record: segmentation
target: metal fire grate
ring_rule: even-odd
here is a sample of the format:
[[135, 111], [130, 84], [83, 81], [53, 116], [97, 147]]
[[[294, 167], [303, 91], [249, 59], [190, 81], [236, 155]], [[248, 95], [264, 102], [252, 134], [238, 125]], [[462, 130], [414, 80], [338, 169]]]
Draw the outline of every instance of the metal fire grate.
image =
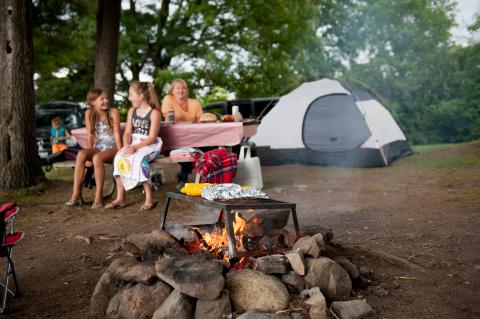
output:
[[296, 212], [296, 204], [269, 199], [247, 199], [225, 200], [222, 201], [218, 200], [207, 200], [200, 197], [193, 197], [175, 192], [166, 192], [166, 203], [163, 212], [161, 216], [160, 227], [163, 231], [165, 228], [166, 218], [171, 200], [174, 199], [186, 202], [190, 202], [214, 208], [221, 209], [220, 217], [224, 212], [228, 241], [228, 253], [230, 258], [240, 257], [236, 251], [236, 241], [233, 229], [233, 216], [232, 211], [235, 210], [262, 209], [290, 209], [297, 239], [300, 237], [299, 227]]

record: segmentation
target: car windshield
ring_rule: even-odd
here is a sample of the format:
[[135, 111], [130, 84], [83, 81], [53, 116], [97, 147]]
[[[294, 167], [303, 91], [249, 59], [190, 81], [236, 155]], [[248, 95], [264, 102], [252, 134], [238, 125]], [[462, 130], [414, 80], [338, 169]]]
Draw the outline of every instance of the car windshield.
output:
[[57, 107], [53, 108], [45, 108], [37, 107], [35, 117], [36, 118], [35, 123], [37, 128], [50, 127], [52, 118], [58, 117], [62, 120], [62, 124], [67, 128], [77, 128], [81, 126], [81, 116], [76, 109], [70, 107], [68, 108], [61, 108]]

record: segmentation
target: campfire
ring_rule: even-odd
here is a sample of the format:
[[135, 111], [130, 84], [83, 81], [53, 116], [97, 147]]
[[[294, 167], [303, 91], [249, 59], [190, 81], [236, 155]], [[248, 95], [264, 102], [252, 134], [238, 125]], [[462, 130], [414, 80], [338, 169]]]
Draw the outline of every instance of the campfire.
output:
[[[248, 257], [255, 257], [275, 253], [282, 252], [288, 249], [288, 231], [284, 229], [289, 217], [289, 211], [274, 212], [269, 211], [258, 213], [251, 209], [243, 213], [243, 214], [236, 210], [233, 215], [232, 225], [234, 238], [229, 238], [227, 226], [223, 221], [225, 216], [220, 215], [219, 222], [212, 227], [205, 229], [199, 226], [195, 226], [191, 227], [192, 237], [185, 240], [184, 246], [190, 254], [199, 250], [203, 250], [229, 263], [231, 267], [238, 268], [241, 264], [245, 265], [248, 264]], [[229, 255], [229, 245], [234, 245], [235, 249], [235, 256]]]
[[[218, 319], [228, 317], [242, 318], [246, 315], [282, 314], [313, 318], [327, 318], [327, 302], [333, 301], [330, 306], [340, 313], [346, 302], [356, 309], [357, 317], [368, 317], [374, 313], [370, 306], [361, 300], [343, 301], [351, 298], [352, 280], [357, 283], [365, 283], [358, 269], [345, 257], [339, 256], [337, 261], [321, 255], [332, 236], [328, 231], [301, 237], [294, 204], [272, 200], [208, 201], [175, 193], [167, 193], [167, 200], [160, 227], [150, 233], [132, 234], [121, 242], [126, 255], [113, 261], [100, 278], [92, 295], [90, 307], [91, 318], [129, 318], [205, 318]], [[217, 222], [213, 224], [164, 227], [171, 198], [203, 205], [221, 211]], [[285, 229], [291, 216], [294, 228], [292, 232]]]
[[[273, 237], [284, 230], [277, 214], [239, 210], [232, 213], [232, 232], [235, 237], [237, 254], [231, 258], [229, 249], [230, 241], [226, 224], [216, 223], [207, 231], [200, 227], [189, 228], [192, 239], [183, 243], [167, 231], [157, 229], [149, 233], [133, 234], [121, 241], [127, 255], [116, 259], [105, 271], [96, 286], [91, 299], [90, 310], [91, 318], [157, 318], [249, 318], [239, 314], [260, 315], [282, 313], [291, 318], [298, 314], [302, 318], [327, 318], [328, 304], [340, 314], [345, 303], [355, 308], [359, 318], [371, 316], [374, 312], [364, 300], [343, 301], [351, 298], [352, 282], [365, 282], [356, 266], [344, 257], [335, 258], [338, 262], [321, 255], [330, 237], [327, 232], [299, 238], [284, 254], [270, 254], [273, 247], [284, 250], [283, 242], [267, 241], [272, 245], [271, 249], [262, 249], [268, 247], [266, 239]], [[247, 244], [250, 240], [258, 245], [252, 250]], [[224, 261], [219, 262], [213, 255], [229, 262], [229, 268]], [[256, 253], [266, 255], [259, 257], [251, 256]], [[248, 257], [238, 257], [244, 253]], [[196, 252], [200, 250], [211, 254]]]

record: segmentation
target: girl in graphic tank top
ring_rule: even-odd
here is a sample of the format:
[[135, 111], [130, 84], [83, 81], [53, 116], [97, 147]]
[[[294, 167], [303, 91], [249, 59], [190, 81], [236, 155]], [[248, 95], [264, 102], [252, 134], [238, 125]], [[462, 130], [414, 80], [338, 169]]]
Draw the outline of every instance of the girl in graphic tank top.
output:
[[117, 185], [117, 197], [110, 203], [106, 205], [106, 208], [124, 207], [125, 203], [125, 191], [131, 189], [140, 184], [143, 186], [145, 194], [145, 201], [139, 210], [148, 210], [153, 208], [153, 196], [150, 181], [150, 169], [146, 157], [150, 156], [159, 152], [161, 148], [162, 142], [158, 136], [160, 128], [161, 115], [159, 111], [157, 98], [153, 84], [150, 82], [141, 82], [135, 81], [130, 85], [129, 92], [129, 100], [132, 104], [127, 117], [126, 129], [123, 138], [124, 146], [116, 155], [114, 161], [114, 173]]

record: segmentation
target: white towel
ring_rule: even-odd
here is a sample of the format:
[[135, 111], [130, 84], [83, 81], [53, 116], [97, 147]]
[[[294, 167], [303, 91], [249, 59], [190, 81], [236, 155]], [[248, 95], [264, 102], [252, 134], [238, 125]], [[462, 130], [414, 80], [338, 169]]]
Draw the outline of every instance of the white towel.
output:
[[[129, 190], [144, 182], [150, 182], [150, 173], [148, 169], [146, 173], [142, 168], [142, 162], [145, 156], [147, 156], [152, 153], [161, 151], [162, 141], [159, 137], [157, 141], [153, 144], [145, 146], [137, 150], [134, 154], [128, 155], [123, 154], [122, 149], [117, 153], [114, 159], [114, 176], [120, 176], [125, 190]], [[132, 134], [132, 144], [136, 144], [139, 143], [147, 137], [140, 134]]]

